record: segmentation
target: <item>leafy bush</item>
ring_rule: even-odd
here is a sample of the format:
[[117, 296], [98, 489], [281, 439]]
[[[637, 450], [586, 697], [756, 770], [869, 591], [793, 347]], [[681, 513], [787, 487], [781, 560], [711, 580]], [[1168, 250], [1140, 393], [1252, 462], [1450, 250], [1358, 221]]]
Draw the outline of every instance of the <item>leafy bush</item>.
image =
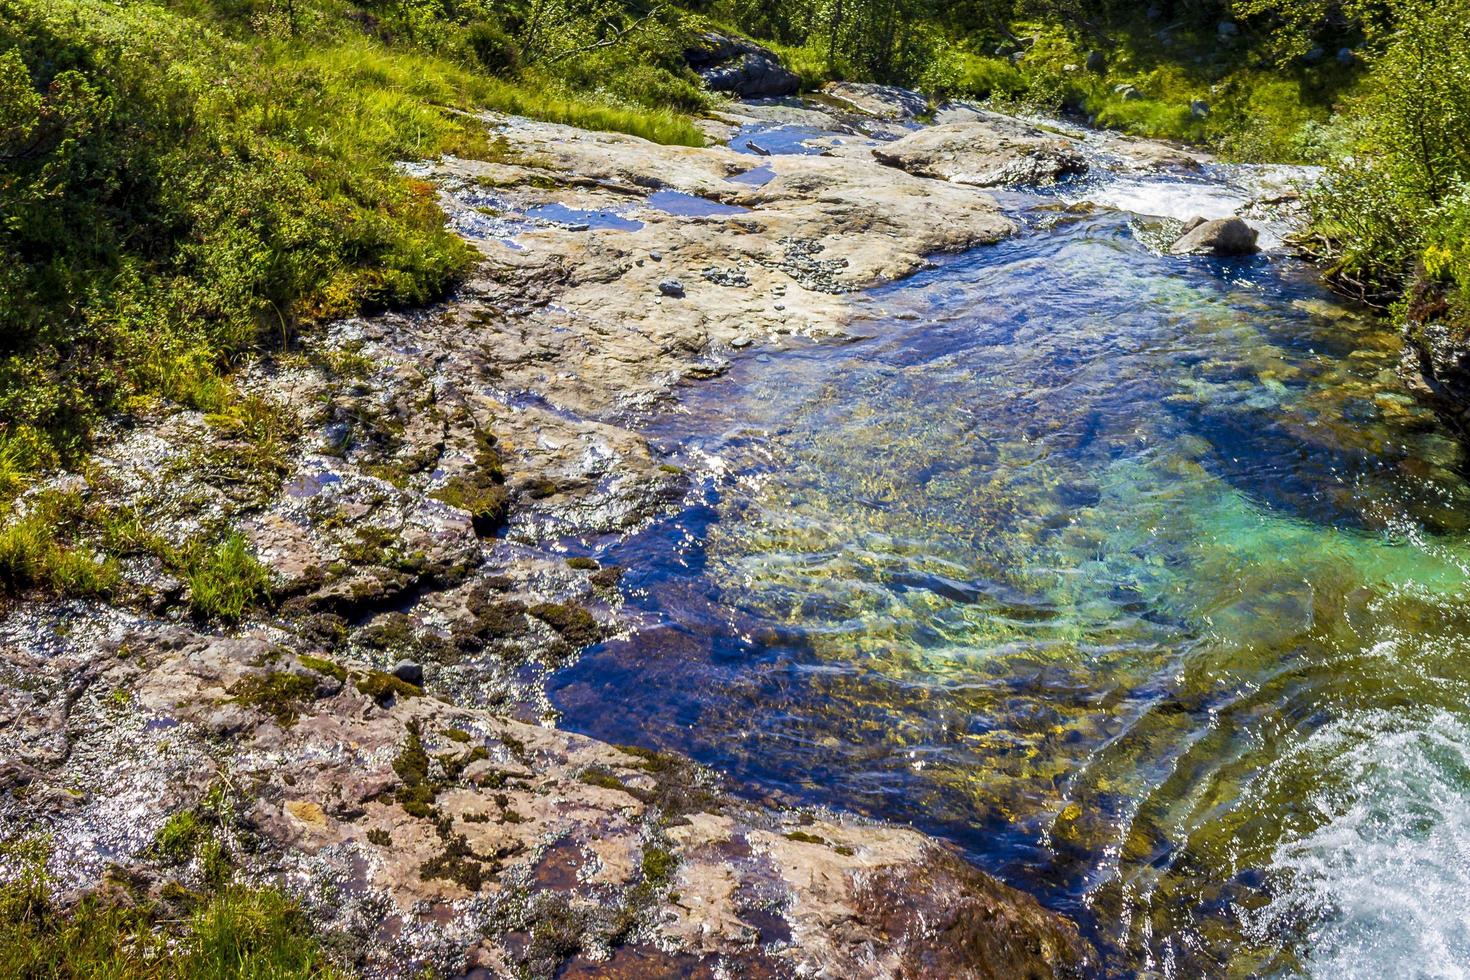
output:
[[1374, 60], [1362, 94], [1350, 108], [1352, 154], [1333, 167], [1309, 199], [1313, 215], [1311, 234], [1317, 248], [1334, 259], [1329, 272], [1339, 283], [1373, 302], [1387, 303], [1417, 281], [1429, 289], [1432, 307], [1464, 305], [1458, 295], [1468, 285], [1465, 258], [1470, 252], [1470, 196], [1465, 189], [1470, 178], [1470, 19], [1464, 5], [1407, 0], [1399, 5], [1399, 20], [1381, 55]]

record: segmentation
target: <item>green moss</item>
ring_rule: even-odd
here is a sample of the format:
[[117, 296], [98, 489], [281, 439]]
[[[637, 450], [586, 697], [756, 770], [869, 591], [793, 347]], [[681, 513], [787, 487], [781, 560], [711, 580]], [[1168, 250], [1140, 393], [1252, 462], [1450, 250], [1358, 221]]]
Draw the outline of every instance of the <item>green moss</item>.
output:
[[577, 556], [566, 558], [566, 565], [570, 568], [576, 570], [596, 571], [600, 569], [600, 565], [596, 560], [589, 557]]
[[600, 641], [603, 637], [603, 629], [594, 617], [583, 607], [569, 603], [540, 603], [529, 608], [528, 612], [548, 625], [572, 648], [579, 649]]
[[623, 575], [623, 568], [616, 566], [606, 566], [589, 577], [589, 581], [594, 587], [602, 590], [611, 591], [616, 589]]
[[269, 714], [283, 726], [288, 726], [294, 723], [307, 702], [314, 698], [317, 681], [310, 676], [280, 671], [272, 671], [264, 674], [252, 674], [235, 683], [229, 690], [235, 702], [259, 709]]
[[154, 854], [163, 862], [182, 865], [191, 859], [199, 842], [209, 833], [209, 829], [194, 809], [178, 811], [169, 817], [156, 836], [152, 848]]
[[333, 661], [308, 655], [299, 655], [298, 658], [303, 666], [320, 674], [332, 677], [341, 682], [345, 682], [348, 676], [347, 668]]
[[446, 832], [442, 837], [442, 850], [420, 866], [419, 874], [422, 880], [439, 879], [451, 881], [462, 886], [471, 892], [478, 892], [489, 873], [493, 873], [494, 866], [487, 867], [482, 858], [474, 852], [464, 835]]
[[380, 704], [384, 704], [393, 699], [409, 698], [423, 696], [424, 692], [422, 688], [404, 681], [388, 672], [373, 670], [357, 677], [355, 682], [358, 690]]
[[431, 492], [430, 496], [470, 513], [476, 533], [488, 537], [504, 524], [509, 512], [509, 494], [504, 485], [505, 475], [494, 435], [487, 433], [478, 433], [472, 466], [464, 472], [451, 477], [444, 485]]
[[394, 797], [410, 816], [430, 818], [435, 812], [433, 805], [440, 788], [429, 777], [430, 759], [423, 745], [420, 724], [415, 720], [408, 723], [406, 741], [393, 763], [393, 769], [401, 783]]
[[601, 788], [621, 791], [636, 796], [635, 792], [624, 784], [622, 780], [612, 773], [602, 769], [592, 768], [582, 772], [578, 777], [579, 781], [587, 785]]
[[796, 842], [824, 845], [828, 843], [824, 838], [802, 831], [789, 832], [784, 835], [787, 839]]
[[471, 741], [473, 736], [469, 732], [456, 728], [447, 728], [443, 730], [443, 735], [450, 740], [462, 743], [467, 743]]
[[366, 840], [370, 843], [380, 847], [387, 847], [392, 845], [392, 838], [388, 831], [381, 828], [372, 828], [366, 832]]
[[673, 872], [678, 864], [678, 857], [670, 851], [656, 847], [646, 847], [643, 853], [640, 866], [644, 880], [654, 887], [664, 887], [672, 878]]

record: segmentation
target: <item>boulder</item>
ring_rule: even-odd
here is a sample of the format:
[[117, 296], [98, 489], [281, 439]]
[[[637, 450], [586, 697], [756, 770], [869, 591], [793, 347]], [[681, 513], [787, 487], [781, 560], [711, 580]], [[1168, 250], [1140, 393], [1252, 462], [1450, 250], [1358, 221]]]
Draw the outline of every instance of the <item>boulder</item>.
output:
[[1257, 231], [1240, 218], [1234, 217], [1207, 220], [1197, 217], [1184, 225], [1184, 232], [1170, 248], [1170, 254], [1187, 255], [1243, 256], [1257, 252]]
[[974, 186], [1050, 185], [1068, 176], [1086, 173], [1088, 163], [1069, 141], [1018, 122], [998, 118], [960, 122], [930, 127], [871, 150], [880, 162], [915, 174]]
[[823, 95], [865, 114], [886, 120], [899, 121], [911, 119], [927, 114], [929, 107], [928, 98], [917, 92], [895, 86], [847, 82], [828, 82], [821, 90]]
[[701, 37], [699, 46], [684, 51], [685, 60], [700, 77], [707, 88], [748, 98], [780, 97], [795, 94], [801, 85], [798, 76], [786, 68], [775, 53], [748, 40], [715, 33], [707, 33]]

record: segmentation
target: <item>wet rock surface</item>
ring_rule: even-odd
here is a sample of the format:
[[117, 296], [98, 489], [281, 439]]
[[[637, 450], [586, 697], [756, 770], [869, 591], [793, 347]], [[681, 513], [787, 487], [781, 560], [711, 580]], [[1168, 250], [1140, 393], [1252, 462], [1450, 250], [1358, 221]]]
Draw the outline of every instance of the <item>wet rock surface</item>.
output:
[[1228, 257], [1248, 255], [1257, 252], [1257, 231], [1239, 217], [1220, 218], [1208, 220], [1197, 217], [1185, 224], [1182, 235], [1170, 246], [1170, 253], [1180, 255], [1210, 255]]
[[[70, 889], [88, 889], [114, 864], [146, 877], [198, 882], [199, 868], [162, 866], [151, 844], [167, 818], [222, 792], [235, 812], [228, 845], [247, 876], [284, 885], [367, 974], [576, 975], [655, 975], [663, 969], [775, 976], [1065, 976], [1084, 967], [1091, 952], [1068, 922], [962, 863], [951, 850], [915, 832], [776, 800], [750, 801], [692, 763], [559, 732], [541, 681], [587, 646], [623, 630], [617, 569], [567, 557], [568, 546], [637, 529], [684, 496], [687, 478], [640, 435], [637, 424], [676, 399], [679, 385], [721, 372], [731, 350], [778, 343], [783, 335], [843, 335], [850, 292], [921, 269], [928, 256], [1001, 240], [1016, 228], [986, 193], [886, 167], [867, 155], [771, 158], [771, 179], [757, 186], [733, 181], [754, 159], [723, 148], [684, 149], [546, 124], [486, 118], [503, 143], [493, 162], [446, 159], [414, 169], [437, 186], [454, 227], [484, 252], [482, 265], [442, 307], [340, 321], [240, 370], [236, 384], [272, 420], [272, 442], [249, 442], [201, 412], [167, 407], [121, 422], [86, 467], [85, 494], [175, 544], [224, 528], [240, 533], [270, 576], [270, 597], [230, 630], [187, 615], [187, 587], [147, 554], [128, 559], [114, 603], [25, 600], [2, 611], [0, 639], [0, 829], [53, 835], [55, 871]], [[653, 190], [675, 190], [732, 207], [701, 216], [671, 214], [649, 203]]]
[[873, 148], [872, 154], [882, 163], [919, 175], [972, 186], [1044, 186], [1088, 171], [1087, 159], [1067, 140], [1016, 121], [1001, 122], [993, 119], [976, 120], [940, 124], [914, 133], [888, 145]]
[[929, 109], [928, 99], [920, 93], [895, 86], [850, 82], [829, 82], [820, 89], [823, 96], [868, 115], [895, 121], [911, 120], [925, 115]]

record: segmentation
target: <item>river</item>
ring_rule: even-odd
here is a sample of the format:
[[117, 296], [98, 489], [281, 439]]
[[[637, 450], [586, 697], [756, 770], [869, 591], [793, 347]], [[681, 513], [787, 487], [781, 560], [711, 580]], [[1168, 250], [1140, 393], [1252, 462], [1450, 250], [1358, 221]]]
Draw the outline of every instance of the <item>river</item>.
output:
[[1159, 251], [1158, 222], [1119, 207], [1175, 216], [1233, 197], [1262, 173], [1220, 166], [1193, 181], [1108, 178], [1047, 193], [1004, 195], [1024, 232], [858, 298], [857, 342], [800, 344], [744, 357], [647, 426], [647, 435], [691, 475], [693, 489], [677, 511], [631, 538], [592, 542], [598, 559], [627, 567], [623, 593], [637, 630], [590, 650], [551, 682], [565, 725], [601, 738], [687, 752], [753, 786], [916, 825], [955, 842], [978, 864], [1078, 920], [1115, 976], [1457, 977], [1470, 975], [1470, 618], [1466, 615], [1469, 497], [1460, 447], [1397, 381], [1398, 341], [1391, 327], [1337, 303], [1308, 266], [1275, 250], [1244, 260], [1169, 257]]

